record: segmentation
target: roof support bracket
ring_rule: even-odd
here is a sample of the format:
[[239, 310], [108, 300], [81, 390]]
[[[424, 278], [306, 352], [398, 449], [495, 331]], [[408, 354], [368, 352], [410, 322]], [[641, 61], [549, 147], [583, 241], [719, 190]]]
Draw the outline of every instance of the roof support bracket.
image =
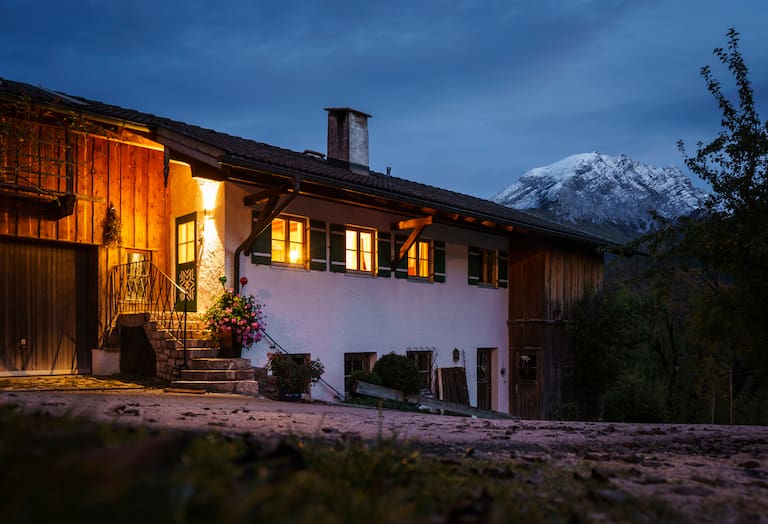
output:
[[392, 229], [396, 230], [413, 229], [404, 244], [400, 248], [399, 252], [395, 254], [391, 267], [396, 268], [400, 262], [404, 259], [408, 251], [418, 239], [426, 226], [433, 223], [433, 216], [426, 216], [426, 217], [410, 219], [397, 222], [392, 224]]
[[[240, 254], [250, 255], [257, 238], [270, 226], [272, 221], [299, 195], [300, 178], [295, 176], [293, 187], [278, 186], [244, 197], [244, 205], [250, 207], [265, 202], [258, 217], [253, 220], [250, 234], [234, 252], [234, 288], [237, 293], [239, 289], [240, 267]], [[280, 197], [284, 197], [281, 202]]]
[[242, 253], [248, 256], [251, 252], [256, 239], [270, 226], [272, 221], [284, 211], [288, 206], [298, 195], [298, 181], [295, 188], [290, 189], [280, 186], [256, 193], [244, 197], [244, 205], [248, 207], [253, 207], [260, 204], [263, 204], [258, 217], [253, 221], [251, 233], [242, 246], [243, 248]]

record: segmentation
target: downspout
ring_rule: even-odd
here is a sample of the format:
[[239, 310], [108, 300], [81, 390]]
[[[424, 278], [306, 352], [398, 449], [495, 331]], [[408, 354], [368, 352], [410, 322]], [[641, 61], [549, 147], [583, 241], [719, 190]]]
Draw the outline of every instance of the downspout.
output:
[[[234, 253], [233, 269], [234, 281], [233, 286], [235, 293], [239, 293], [240, 279], [240, 256], [247, 247], [250, 251], [252, 245], [260, 234], [264, 231], [265, 227], [269, 227], [272, 221], [266, 221], [259, 231], [255, 228], [255, 224], [261, 221], [252, 221], [251, 225], [252, 227], [249, 235], [236, 249]], [[293, 180], [293, 190], [280, 205], [276, 208], [272, 214], [276, 217], [280, 213], [298, 196], [300, 183], [300, 177], [294, 175]]]

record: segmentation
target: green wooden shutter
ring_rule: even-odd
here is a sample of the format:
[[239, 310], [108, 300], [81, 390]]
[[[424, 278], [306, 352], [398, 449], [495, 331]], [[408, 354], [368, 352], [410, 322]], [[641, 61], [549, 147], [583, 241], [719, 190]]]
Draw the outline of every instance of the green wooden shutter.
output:
[[[272, 256], [271, 253], [271, 223], [262, 234], [255, 240], [251, 258], [253, 264], [271, 265]], [[257, 219], [255, 212], [254, 213], [253, 221]]]
[[509, 266], [508, 259], [508, 255], [506, 251], [499, 251], [498, 256], [498, 288], [508, 288], [508, 272]]
[[434, 251], [434, 259], [433, 263], [434, 273], [433, 282], [445, 283], [446, 279], [446, 253], [445, 242], [439, 241], [433, 241]]
[[[408, 267], [407, 252], [406, 254], [395, 269], [395, 277], [402, 279], [408, 278]], [[395, 235], [394, 242], [395, 247], [394, 250], [395, 255], [399, 254], [401, 248], [405, 243], [408, 237], [399, 235]]]
[[391, 275], [391, 263], [392, 259], [391, 244], [391, 233], [387, 232], [378, 232], [377, 248], [378, 252], [378, 267], [377, 276], [389, 278]]
[[479, 285], [482, 262], [480, 249], [469, 245], [468, 252], [468, 285]]
[[326, 224], [324, 221], [310, 220], [310, 270], [326, 271], [327, 267], [327, 235]]
[[346, 229], [344, 225], [330, 224], [330, 230], [331, 234], [330, 239], [330, 250], [331, 272], [340, 272], [342, 273], [346, 271], [345, 257], [346, 253]]

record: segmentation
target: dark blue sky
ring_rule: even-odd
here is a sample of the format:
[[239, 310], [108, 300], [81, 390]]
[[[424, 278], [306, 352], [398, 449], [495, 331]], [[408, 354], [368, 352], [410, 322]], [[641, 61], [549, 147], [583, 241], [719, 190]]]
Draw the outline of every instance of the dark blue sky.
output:
[[[733, 26], [742, 34], [742, 45], [763, 117], [768, 117], [768, 2], [762, 0], [581, 0], [326, 1], [100, 0], [33, 2], [26, 0], [0, 0], [0, 76], [176, 119], [296, 150], [325, 150], [326, 106], [350, 106], [374, 115], [369, 124], [371, 168], [382, 172], [390, 165], [394, 175], [488, 198], [533, 167], [549, 164], [571, 154], [596, 150], [608, 154], [623, 154], [654, 165], [683, 165], [675, 142], [712, 139], [719, 128], [719, 113], [698, 72], [703, 64], [717, 65], [711, 49], [725, 45], [727, 28]], [[728, 73], [716, 67], [717, 76], [728, 83]]]

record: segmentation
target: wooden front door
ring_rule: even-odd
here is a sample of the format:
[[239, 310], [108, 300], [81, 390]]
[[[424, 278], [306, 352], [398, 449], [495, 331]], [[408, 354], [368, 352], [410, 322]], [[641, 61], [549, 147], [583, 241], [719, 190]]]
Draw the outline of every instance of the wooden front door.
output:
[[477, 351], [477, 408], [489, 410], [492, 409], [492, 387], [493, 389], [492, 378], [493, 374], [492, 369], [492, 355], [493, 349], [479, 348]]
[[541, 375], [541, 350], [518, 350], [514, 352], [514, 365], [515, 375], [514, 390], [516, 401], [517, 414], [525, 419], [536, 419], [540, 418], [540, 397]]
[[[196, 215], [193, 213], [176, 219], [176, 283], [187, 292], [187, 311], [197, 311], [197, 287], [196, 283], [197, 273], [196, 269], [197, 237]], [[184, 304], [182, 293], [177, 293], [176, 310], [183, 310]]]

